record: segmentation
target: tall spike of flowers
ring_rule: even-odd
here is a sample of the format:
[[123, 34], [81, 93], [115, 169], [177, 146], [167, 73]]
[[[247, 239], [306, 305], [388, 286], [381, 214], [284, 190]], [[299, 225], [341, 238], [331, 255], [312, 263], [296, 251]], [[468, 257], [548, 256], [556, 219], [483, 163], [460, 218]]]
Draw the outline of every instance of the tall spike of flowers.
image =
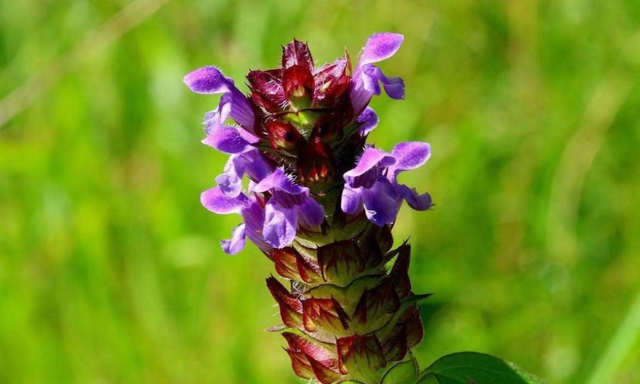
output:
[[[416, 211], [432, 207], [431, 197], [398, 182], [399, 173], [420, 167], [430, 156], [430, 145], [419, 142], [402, 142], [388, 152], [367, 144], [365, 140], [378, 123], [378, 116], [368, 105], [372, 97], [384, 91], [393, 99], [404, 99], [403, 79], [385, 76], [374, 64], [394, 55], [403, 42], [403, 35], [379, 32], [368, 39], [354, 71], [348, 53], [331, 63], [316, 68], [307, 44], [295, 40], [283, 48], [281, 68], [251, 71], [247, 76], [250, 92], [247, 97], [216, 67], [205, 67], [192, 72], [183, 79], [193, 92], [205, 94], [222, 94], [218, 107], [205, 115], [205, 144], [230, 155], [223, 173], [216, 178], [217, 186], [204, 192], [201, 197], [202, 204], [212, 212], [220, 214], [237, 213], [244, 221], [235, 228], [230, 239], [221, 242], [224, 251], [232, 255], [242, 250], [248, 237], [273, 263], [280, 278], [268, 277], [267, 286], [279, 307], [283, 325], [273, 328], [284, 336], [294, 372], [300, 377], [326, 383], [354, 380], [367, 384], [377, 383], [394, 364], [411, 359], [410, 350], [422, 340], [423, 330], [417, 303], [426, 296], [413, 294], [408, 274], [410, 247], [407, 242], [394, 249], [391, 231], [403, 200]], [[243, 190], [244, 177], [250, 181]]]

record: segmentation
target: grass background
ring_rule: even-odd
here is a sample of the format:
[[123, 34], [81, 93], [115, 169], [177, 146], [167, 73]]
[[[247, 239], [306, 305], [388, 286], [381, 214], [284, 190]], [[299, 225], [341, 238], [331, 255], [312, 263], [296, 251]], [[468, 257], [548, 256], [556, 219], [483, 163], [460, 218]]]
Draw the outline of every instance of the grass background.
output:
[[217, 240], [228, 237], [239, 217], [211, 215], [199, 205], [199, 193], [212, 185], [226, 158], [202, 144], [201, 115], [216, 106], [218, 97], [191, 94], [181, 81], [186, 72], [209, 63], [219, 65], [240, 84], [247, 69], [276, 67], [281, 46], [295, 37], [308, 41], [318, 64], [335, 59], [346, 46], [354, 57], [368, 36], [375, 31], [396, 31], [405, 34], [405, 44], [393, 59], [380, 65], [387, 74], [403, 76], [408, 88], [405, 102], [379, 98], [372, 101], [382, 120], [371, 138], [386, 150], [402, 139], [430, 141], [434, 155], [425, 168], [404, 175], [405, 181], [433, 194], [437, 208], [424, 214], [403, 209], [396, 230], [398, 240], [411, 236], [415, 251], [411, 271], [416, 292], [436, 292], [423, 308], [427, 336], [416, 352], [423, 365], [450, 351], [473, 350], [491, 353], [515, 362], [554, 383], [640, 383], [640, 123], [640, 3], [632, 0], [535, 0], [380, 1], [190, 0], [0, 1], [0, 383], [299, 383], [292, 373], [279, 336], [262, 331], [279, 321], [263, 280], [272, 272], [271, 264], [252, 247], [234, 258], [221, 253]]

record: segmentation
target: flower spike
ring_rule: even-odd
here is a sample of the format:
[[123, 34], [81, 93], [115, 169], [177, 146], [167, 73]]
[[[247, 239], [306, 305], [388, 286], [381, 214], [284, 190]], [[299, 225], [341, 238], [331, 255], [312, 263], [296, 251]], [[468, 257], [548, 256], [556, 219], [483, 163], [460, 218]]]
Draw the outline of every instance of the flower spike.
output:
[[246, 96], [215, 67], [200, 68], [186, 76], [185, 83], [197, 94], [222, 94], [218, 107], [205, 115], [205, 144], [230, 156], [223, 171], [215, 180], [218, 185], [201, 194], [201, 203], [216, 214], [240, 214], [244, 220], [233, 231], [231, 238], [220, 242], [225, 253], [236, 254], [245, 247], [247, 238], [273, 262], [279, 278], [268, 277], [267, 286], [279, 308], [287, 352], [295, 375], [325, 384], [353, 381], [368, 384], [379, 384], [387, 371], [410, 356], [410, 351], [423, 337], [417, 296], [412, 293], [408, 272], [411, 248], [406, 243], [394, 250], [391, 231], [403, 201], [415, 210], [426, 210], [432, 206], [430, 194], [421, 194], [398, 181], [398, 174], [421, 167], [430, 157], [430, 145], [419, 142], [404, 142], [396, 145], [390, 153], [366, 144], [367, 136], [381, 120], [368, 104], [373, 96], [385, 92], [393, 99], [404, 98], [404, 82], [399, 78], [388, 77], [374, 64], [392, 57], [402, 45], [403, 35], [381, 32], [368, 38], [354, 71], [348, 54], [317, 68], [308, 45], [295, 39], [283, 48], [280, 68], [250, 71], [247, 78], [250, 93]]

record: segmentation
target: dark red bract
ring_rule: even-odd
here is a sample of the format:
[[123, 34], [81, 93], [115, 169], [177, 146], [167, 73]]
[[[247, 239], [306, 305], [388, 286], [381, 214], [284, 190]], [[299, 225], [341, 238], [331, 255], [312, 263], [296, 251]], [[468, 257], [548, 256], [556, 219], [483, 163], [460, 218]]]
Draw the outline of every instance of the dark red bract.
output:
[[331, 183], [337, 160], [329, 154], [339, 145], [343, 145], [344, 130], [352, 123], [354, 116], [348, 90], [351, 83], [351, 63], [348, 54], [334, 62], [315, 68], [311, 52], [305, 43], [295, 40], [283, 47], [281, 68], [251, 71], [247, 77], [251, 92], [250, 97], [257, 116], [256, 131], [262, 140], [275, 150], [284, 150], [290, 156], [287, 160], [297, 172], [300, 182], [304, 185], [311, 183]]

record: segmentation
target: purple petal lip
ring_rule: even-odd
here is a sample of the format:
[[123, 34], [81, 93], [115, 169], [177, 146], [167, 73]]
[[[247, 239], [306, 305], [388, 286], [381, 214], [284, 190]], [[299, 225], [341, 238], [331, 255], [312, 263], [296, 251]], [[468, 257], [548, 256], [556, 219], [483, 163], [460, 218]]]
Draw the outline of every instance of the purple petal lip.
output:
[[431, 196], [427, 193], [422, 194], [418, 194], [415, 189], [411, 189], [405, 185], [400, 184], [396, 187], [398, 191], [402, 197], [408, 204], [412, 209], [419, 211], [423, 211], [431, 208], [433, 205]]
[[221, 214], [238, 213], [242, 215], [244, 222], [234, 229], [233, 234], [231, 239], [221, 241], [221, 246], [224, 252], [230, 254], [235, 254], [241, 251], [245, 245], [245, 238], [247, 237], [263, 251], [270, 252], [273, 247], [264, 240], [262, 233], [265, 217], [264, 209], [252, 199], [241, 193], [234, 197], [229, 195], [219, 186], [206, 191], [202, 193], [201, 198], [202, 204], [208, 209], [215, 213]]
[[255, 115], [251, 106], [247, 99], [237, 88], [234, 84], [233, 79], [224, 76], [218, 68], [212, 66], [208, 66], [195, 70], [184, 77], [184, 82], [193, 92], [203, 94], [213, 94], [224, 93], [221, 98], [219, 107], [214, 111], [206, 114], [204, 123], [207, 131], [209, 133], [223, 126], [226, 119], [230, 116], [243, 128], [253, 134], [253, 128], [255, 120]]
[[397, 174], [403, 171], [415, 169], [423, 165], [430, 157], [431, 153], [431, 149], [429, 143], [419, 142], [403, 142], [396, 145], [392, 151], [392, 155], [398, 160], [390, 169], [390, 170], [394, 179], [397, 175]]
[[402, 44], [404, 37], [403, 35], [394, 33], [374, 33], [367, 41], [363, 50], [359, 65], [362, 65], [382, 61], [394, 55], [398, 50]]
[[355, 177], [360, 176], [376, 166], [387, 167], [393, 165], [396, 161], [393, 156], [383, 151], [373, 147], [368, 147], [362, 155], [356, 167], [344, 174], [345, 180], [349, 177]]
[[244, 152], [252, 148], [247, 140], [245, 140], [237, 129], [232, 127], [222, 127], [215, 130], [208, 135], [202, 142], [222, 152], [230, 154], [235, 154]]
[[220, 187], [215, 187], [206, 191], [201, 194], [201, 202], [204, 207], [213, 212], [218, 214], [241, 213], [242, 209], [248, 205], [250, 201], [245, 195], [241, 194], [236, 197], [230, 197], [223, 192]]
[[220, 242], [223, 249], [225, 253], [230, 254], [236, 254], [240, 252], [244, 248], [245, 244], [245, 224], [243, 223], [234, 229], [233, 234], [231, 239], [227, 240], [223, 240]]
[[195, 93], [208, 94], [213, 94], [226, 92], [230, 92], [230, 87], [234, 87], [233, 80], [224, 76], [218, 68], [211, 66], [200, 68], [191, 72], [184, 77], [185, 84]]
[[274, 171], [274, 166], [268, 162], [257, 148], [251, 147], [250, 149], [238, 154], [231, 156], [225, 167], [225, 172], [231, 172], [235, 173], [240, 177], [246, 174], [250, 180], [257, 182], [261, 181]]
[[308, 188], [294, 184], [281, 168], [277, 168], [272, 174], [266, 177], [256, 185], [253, 189], [256, 192], [265, 192], [272, 189], [279, 190], [292, 195], [305, 194], [308, 196], [309, 191]]
[[401, 200], [398, 195], [394, 186], [389, 180], [384, 177], [380, 177], [373, 185], [370, 189], [362, 189], [362, 195], [365, 212], [370, 221], [379, 226], [386, 224], [392, 224], [395, 220], [401, 204]]

